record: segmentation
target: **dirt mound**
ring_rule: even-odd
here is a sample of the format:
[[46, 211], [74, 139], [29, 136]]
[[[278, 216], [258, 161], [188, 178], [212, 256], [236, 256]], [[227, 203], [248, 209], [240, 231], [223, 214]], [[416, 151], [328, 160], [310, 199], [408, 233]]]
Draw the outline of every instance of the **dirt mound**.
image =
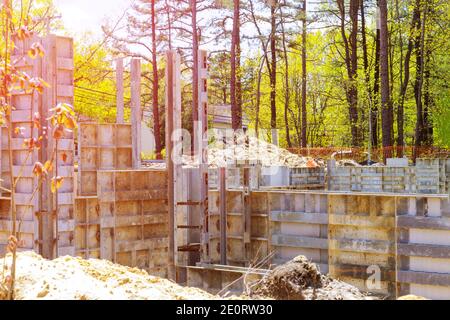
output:
[[421, 296], [411, 295], [404, 295], [406, 296], [402, 296], [397, 299], [398, 300], [430, 300], [426, 298]]
[[[169, 280], [153, 276], [142, 270], [123, 266], [104, 260], [92, 259], [86, 260], [81, 258], [66, 256], [51, 260], [47, 260], [33, 252], [18, 253], [17, 259], [16, 282], [15, 298], [28, 300], [39, 299], [97, 300], [116, 299], [159, 300], [165, 299], [174, 300], [194, 300], [217, 299], [218, 297], [196, 288], [183, 287]], [[0, 260], [0, 283], [4, 283], [3, 277], [10, 274], [11, 254]], [[0, 289], [0, 300], [2, 294]], [[7, 297], [3, 293], [3, 298]]]
[[271, 271], [259, 281], [250, 285], [250, 296], [255, 297], [267, 297], [279, 300], [357, 300], [370, 299], [367, 295], [361, 292], [355, 287], [341, 281], [335, 280], [321, 274], [316, 265], [303, 256], [299, 256], [286, 263], [277, 267]]

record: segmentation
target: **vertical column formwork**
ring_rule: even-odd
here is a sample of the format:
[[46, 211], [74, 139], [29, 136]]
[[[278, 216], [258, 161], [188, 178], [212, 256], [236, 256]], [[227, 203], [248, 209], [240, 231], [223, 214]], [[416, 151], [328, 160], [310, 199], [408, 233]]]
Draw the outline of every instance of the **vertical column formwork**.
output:
[[[73, 196], [74, 184], [73, 175], [74, 145], [72, 132], [65, 132], [64, 136], [58, 143], [58, 152], [55, 151], [56, 144], [50, 131], [43, 141], [40, 149], [28, 150], [24, 143], [25, 139], [38, 138], [39, 133], [38, 128], [32, 125], [32, 120], [36, 112], [40, 115], [41, 127], [49, 128], [47, 119], [51, 109], [59, 103], [66, 103], [73, 104], [73, 42], [71, 38], [49, 35], [44, 38], [35, 37], [22, 41], [16, 40], [12, 60], [18, 61], [16, 67], [25, 72], [31, 77], [41, 77], [49, 84], [50, 88], [44, 88], [42, 95], [35, 92], [18, 90], [13, 93], [12, 100], [13, 110], [11, 116], [13, 134], [11, 144], [13, 159], [13, 177], [17, 180], [15, 198], [20, 241], [19, 248], [35, 250], [47, 257], [52, 257], [55, 252], [57, 231], [63, 247], [69, 246], [73, 235], [73, 229], [70, 221], [73, 216]], [[48, 174], [52, 177], [55, 173], [65, 179], [59, 191], [58, 199], [51, 193], [50, 188], [51, 178], [44, 180], [42, 186], [38, 188], [39, 181], [33, 174], [33, 164], [38, 161], [43, 163], [53, 158], [54, 162], [53, 171]], [[11, 173], [9, 169], [8, 128], [2, 127], [2, 172], [3, 186], [7, 188], [11, 187]], [[34, 42], [39, 42], [45, 50], [45, 57], [32, 60], [27, 55], [27, 51]], [[1, 216], [5, 227], [0, 230], [2, 240], [11, 230], [11, 222], [3, 210]], [[10, 197], [3, 193], [2, 208], [10, 208]], [[55, 224], [56, 205], [58, 205], [59, 225]]]
[[[37, 138], [38, 133], [32, 122], [33, 114], [39, 111], [41, 101], [37, 92], [17, 89], [13, 93], [11, 99], [12, 110], [10, 118], [12, 135], [11, 146], [8, 141], [8, 130], [7, 124], [1, 128], [2, 143], [2, 187], [11, 190], [13, 184], [12, 179], [16, 180], [15, 196], [16, 210], [16, 229], [19, 242], [19, 249], [39, 251], [39, 222], [36, 214], [39, 210], [38, 196], [32, 199], [32, 195], [37, 186], [37, 180], [33, 174], [33, 165], [39, 158], [39, 153], [36, 148], [31, 150], [24, 144], [26, 139]], [[30, 77], [41, 76], [42, 64], [40, 59], [30, 59], [26, 53], [33, 43], [43, 41], [35, 36], [22, 42], [15, 38], [15, 48], [11, 60], [17, 62], [16, 67], [21, 71], [27, 73]], [[2, 193], [1, 218], [2, 225], [0, 233], [0, 251], [4, 254], [8, 236], [12, 233], [11, 194], [3, 189]], [[12, 157], [12, 174], [10, 168], [10, 146]]]

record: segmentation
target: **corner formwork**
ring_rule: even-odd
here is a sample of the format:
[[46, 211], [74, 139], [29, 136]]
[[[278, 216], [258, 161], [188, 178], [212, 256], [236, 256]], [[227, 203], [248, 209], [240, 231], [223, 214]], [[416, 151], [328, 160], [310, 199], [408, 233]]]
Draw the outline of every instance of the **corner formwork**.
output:
[[78, 182], [78, 194], [75, 200], [75, 255], [106, 259], [132, 267], [138, 267], [156, 275], [167, 276], [168, 242], [167, 172], [163, 170], [150, 170], [132, 169], [132, 131], [131, 124], [116, 124], [82, 123], [79, 127], [78, 155], [79, 159]]

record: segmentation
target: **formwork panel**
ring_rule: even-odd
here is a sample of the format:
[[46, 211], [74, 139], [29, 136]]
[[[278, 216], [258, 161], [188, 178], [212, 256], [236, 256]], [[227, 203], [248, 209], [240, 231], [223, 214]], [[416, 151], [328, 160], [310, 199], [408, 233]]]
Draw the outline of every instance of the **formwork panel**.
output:
[[[399, 235], [397, 247], [400, 263], [397, 273], [401, 294], [412, 294], [424, 296], [431, 299], [450, 299], [450, 218], [444, 215], [445, 210], [441, 210], [448, 205], [449, 199], [441, 200], [425, 196], [421, 199], [419, 207], [414, 204], [408, 211], [408, 214], [399, 215], [397, 219], [397, 226]], [[423, 207], [428, 208], [427, 215], [424, 215]]]
[[327, 273], [328, 248], [327, 233], [328, 219], [327, 215], [328, 203], [326, 195], [312, 192], [304, 193], [275, 193], [270, 193], [270, 202], [272, 205], [270, 209], [270, 225], [269, 234], [271, 249], [274, 253], [272, 263], [278, 264], [283, 263], [293, 258], [298, 255], [305, 255], [307, 258], [321, 266], [323, 272]]
[[166, 172], [162, 171], [138, 170], [100, 170], [98, 174], [98, 182], [97, 186], [100, 216], [100, 254], [101, 258], [109, 259], [118, 263], [133, 267], [137, 267], [145, 269], [151, 273], [163, 276], [167, 276], [168, 242], [167, 195]]
[[[331, 276], [337, 278], [348, 281], [365, 291], [370, 291], [396, 297], [396, 283], [395, 272], [396, 268], [395, 247], [395, 197], [365, 196], [352, 194], [347, 196], [330, 196], [329, 201], [345, 202], [345, 211], [342, 210], [343, 206], [330, 203], [329, 208], [329, 226], [328, 233], [329, 255], [329, 271]], [[372, 269], [379, 273], [380, 281], [373, 285], [368, 282], [372, 273]]]

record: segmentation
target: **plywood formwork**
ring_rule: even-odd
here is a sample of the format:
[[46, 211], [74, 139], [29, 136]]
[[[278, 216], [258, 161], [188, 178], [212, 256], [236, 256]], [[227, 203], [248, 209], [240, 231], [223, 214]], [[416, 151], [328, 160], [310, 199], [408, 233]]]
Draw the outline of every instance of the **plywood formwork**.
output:
[[401, 294], [414, 294], [433, 299], [450, 299], [450, 223], [449, 200], [430, 197], [426, 197], [419, 201], [414, 198], [405, 198], [399, 209], [397, 225], [398, 229], [398, 268], [397, 275]]
[[165, 171], [143, 170], [104, 170], [98, 172], [97, 189], [98, 187], [99, 225], [95, 230], [100, 231], [100, 257], [125, 265], [144, 269], [155, 275], [167, 276], [168, 248], [167, 174]]
[[325, 168], [319, 167], [317, 168], [290, 168], [290, 186], [294, 186], [299, 188], [304, 187], [310, 188], [315, 187], [320, 188], [325, 186]]
[[[396, 297], [396, 280], [395, 276], [396, 264], [396, 250], [395, 246], [396, 240], [395, 225], [396, 197], [348, 195], [329, 195], [328, 201], [329, 227], [328, 235], [329, 255], [329, 272], [332, 277], [338, 278], [355, 285], [360, 289]], [[374, 272], [375, 283], [369, 282], [369, 277]]]
[[445, 171], [446, 167], [446, 160], [442, 159], [416, 159], [416, 177], [417, 191], [420, 193], [426, 193], [430, 194], [437, 193], [446, 193], [446, 175]]
[[79, 179], [78, 192], [80, 196], [92, 196], [97, 195], [97, 170], [119, 169], [132, 169], [132, 129], [130, 124], [110, 124], [88, 123], [80, 123], [79, 128], [78, 152], [79, 156]]
[[292, 193], [272, 192], [270, 195], [270, 204], [271, 243], [272, 249], [275, 253], [273, 261], [274, 264], [281, 264], [299, 255], [304, 255], [319, 266], [321, 272], [328, 273], [328, 235], [327, 194]]
[[337, 167], [328, 165], [328, 190], [335, 191], [369, 192], [392, 193], [413, 193], [421, 191], [416, 188], [416, 167], [379, 167], [371, 166], [349, 167]]
[[[228, 190], [226, 194], [227, 236], [227, 264], [237, 266], [254, 266], [264, 260], [266, 260], [266, 266], [271, 261], [266, 259], [269, 254], [269, 227], [268, 223], [269, 201], [268, 194], [264, 192], [257, 193], [253, 192], [250, 195], [251, 207], [250, 212], [251, 226], [249, 236], [245, 235], [244, 195], [242, 190]], [[208, 262], [215, 263], [220, 263], [220, 233], [219, 192], [214, 190], [209, 190], [209, 225], [210, 231], [209, 258]]]

